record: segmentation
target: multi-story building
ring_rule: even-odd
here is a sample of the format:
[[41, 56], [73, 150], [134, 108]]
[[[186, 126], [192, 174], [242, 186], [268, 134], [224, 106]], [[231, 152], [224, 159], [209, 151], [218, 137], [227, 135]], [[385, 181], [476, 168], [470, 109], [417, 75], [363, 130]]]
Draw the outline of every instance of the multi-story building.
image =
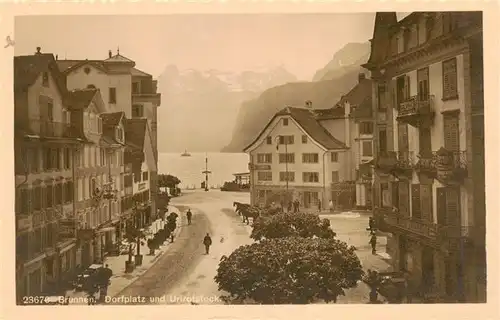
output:
[[151, 136], [147, 119], [127, 119], [125, 122], [125, 134], [126, 148], [124, 162], [126, 167], [124, 180], [125, 186], [125, 191], [123, 214], [128, 215], [130, 210], [134, 211], [135, 227], [142, 228], [150, 224], [156, 217], [152, 215], [150, 208], [151, 204], [150, 172], [156, 170], [155, 163], [155, 156], [152, 147]]
[[52, 290], [70, 273], [74, 271], [76, 255], [76, 238], [75, 229], [64, 224], [64, 220], [73, 217], [75, 181], [72, 170], [73, 154], [76, 146], [81, 143], [71, 122], [71, 113], [65, 102], [67, 94], [63, 76], [58, 69], [53, 54], [42, 54], [37, 47], [37, 53], [29, 56], [19, 56], [14, 58], [15, 126], [16, 234], [16, 273], [17, 297], [32, 296]]
[[115, 143], [110, 140], [109, 134], [105, 135], [103, 121], [106, 109], [99, 90], [95, 89], [70, 90], [68, 102], [72, 117], [71, 121], [79, 133], [79, 138], [82, 143], [75, 154], [73, 168], [76, 186], [75, 209], [74, 215], [76, 219], [78, 237], [80, 244], [77, 255], [77, 263], [84, 267], [104, 259], [106, 252], [110, 251], [115, 241], [115, 231], [113, 225], [118, 223], [120, 214], [119, 202], [116, 197], [103, 196], [105, 191], [109, 194], [118, 194], [120, 168], [120, 160], [114, 161]]
[[67, 88], [71, 90], [75, 89], [96, 88], [100, 90], [108, 113], [119, 112], [124, 112], [127, 119], [136, 118], [144, 118], [148, 120], [151, 147], [154, 151], [155, 167], [151, 171], [149, 182], [152, 194], [150, 211], [152, 215], [156, 215], [156, 203], [157, 157], [156, 136], [157, 114], [156, 109], [161, 103], [161, 94], [156, 92], [156, 83], [151, 76], [135, 68], [135, 62], [125, 57], [118, 52], [114, 55], [110, 50], [107, 59], [99, 60], [57, 60], [58, 67], [66, 76]]
[[478, 302], [486, 300], [484, 144], [482, 40], [482, 12], [425, 12], [412, 13], [398, 23], [395, 12], [376, 13], [370, 58], [364, 67], [370, 70], [373, 81], [373, 111], [375, 115], [375, 153], [374, 212], [382, 230], [393, 232], [394, 238], [388, 246], [392, 253], [394, 269], [408, 272], [413, 294], [423, 297], [430, 295], [458, 301]]
[[363, 72], [358, 75], [358, 83], [336, 103], [334, 107], [326, 110], [317, 110], [318, 114], [317, 118], [321, 125], [333, 135], [346, 144], [349, 149], [346, 153], [346, 159], [343, 169], [344, 173], [343, 177], [332, 175], [332, 201], [336, 209], [366, 209], [371, 208], [372, 200], [372, 173], [371, 162], [373, 158], [373, 122], [371, 100], [372, 83]]
[[287, 107], [276, 114], [253, 142], [244, 149], [250, 156], [250, 169], [251, 201], [252, 205], [259, 205], [284, 202], [285, 207], [287, 202], [293, 199], [298, 199], [302, 208], [308, 210], [318, 210], [318, 201], [321, 201], [324, 208], [331, 198], [331, 188], [332, 178], [341, 180], [346, 173], [343, 169], [347, 160], [346, 155], [347, 146], [337, 139], [317, 121], [315, 111], [311, 109], [311, 105], [308, 101], [306, 108]]

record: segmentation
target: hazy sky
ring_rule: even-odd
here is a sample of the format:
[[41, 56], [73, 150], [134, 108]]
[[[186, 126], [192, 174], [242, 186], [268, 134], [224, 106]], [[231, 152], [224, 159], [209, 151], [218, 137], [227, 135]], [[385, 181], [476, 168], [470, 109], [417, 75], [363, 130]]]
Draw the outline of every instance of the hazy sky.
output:
[[41, 46], [43, 52], [58, 54], [60, 59], [105, 59], [110, 49], [115, 53], [119, 46], [122, 55], [136, 61], [136, 66], [157, 77], [166, 65], [173, 64], [182, 69], [192, 68], [201, 70], [214, 69], [236, 72], [261, 67], [282, 65], [301, 80], [310, 80], [316, 70], [326, 65], [336, 51], [348, 42], [364, 42], [371, 38], [373, 30], [374, 13], [345, 14], [264, 14], [198, 15], [118, 16], [18, 16], [15, 21], [15, 55], [32, 54], [37, 46]]

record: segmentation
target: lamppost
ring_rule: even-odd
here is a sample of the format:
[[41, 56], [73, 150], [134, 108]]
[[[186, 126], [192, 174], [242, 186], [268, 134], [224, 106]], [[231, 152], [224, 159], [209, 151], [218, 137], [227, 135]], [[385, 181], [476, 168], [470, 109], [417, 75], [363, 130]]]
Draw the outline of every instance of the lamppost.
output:
[[208, 158], [206, 153], [205, 162], [205, 170], [201, 173], [205, 174], [205, 191], [208, 191], [208, 174], [209, 174], [212, 172], [208, 170]]

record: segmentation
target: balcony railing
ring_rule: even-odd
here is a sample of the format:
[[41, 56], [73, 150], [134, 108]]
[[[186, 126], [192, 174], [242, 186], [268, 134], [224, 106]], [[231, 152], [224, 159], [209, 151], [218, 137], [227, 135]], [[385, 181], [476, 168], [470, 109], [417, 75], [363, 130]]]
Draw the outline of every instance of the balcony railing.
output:
[[423, 119], [419, 119], [424, 116], [429, 116], [433, 114], [433, 104], [434, 96], [421, 97], [417, 96], [413, 96], [399, 104], [397, 120], [402, 121], [408, 123], [413, 126], [418, 126]]
[[24, 128], [30, 134], [39, 136], [42, 138], [72, 138], [76, 137], [77, 132], [74, 125], [68, 123], [49, 120], [37, 119], [29, 119], [27, 123], [25, 123]]
[[439, 232], [439, 228], [437, 224], [428, 221], [424, 221], [419, 219], [413, 219], [409, 216], [405, 216], [395, 213], [391, 211], [385, 211], [384, 214], [384, 222], [389, 228], [392, 227], [410, 233], [416, 234], [423, 237], [427, 238], [432, 241], [434, 241], [437, 239]]
[[466, 151], [455, 151], [451, 152], [443, 148], [442, 148], [436, 152], [436, 168], [437, 176], [438, 180], [448, 183], [455, 182], [461, 182], [467, 175], [467, 162]]
[[439, 235], [441, 239], [450, 241], [455, 244], [455, 247], [459, 246], [460, 240], [465, 240], [465, 242], [463, 243], [470, 242], [477, 246], [485, 246], [485, 241], [486, 231], [484, 226], [440, 226], [439, 231]]

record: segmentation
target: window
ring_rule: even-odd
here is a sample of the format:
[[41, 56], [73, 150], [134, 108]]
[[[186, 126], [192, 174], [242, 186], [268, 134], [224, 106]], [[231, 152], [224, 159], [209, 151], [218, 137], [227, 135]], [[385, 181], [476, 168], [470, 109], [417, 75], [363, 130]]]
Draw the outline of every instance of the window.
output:
[[143, 106], [144, 105], [133, 105], [132, 108], [132, 117], [135, 118], [140, 118], [144, 117]]
[[380, 153], [384, 153], [387, 152], [387, 132], [386, 128], [379, 128], [379, 151]]
[[47, 104], [47, 114], [48, 120], [52, 121], [54, 120], [53, 115], [53, 103], [52, 101], [48, 101]]
[[260, 153], [262, 154], [257, 154], [257, 162], [260, 163], [272, 163], [272, 154], [270, 153]]
[[443, 116], [444, 138], [444, 148], [449, 151], [456, 152], [460, 151], [459, 123], [458, 114], [446, 114]]
[[132, 85], [132, 92], [133, 94], [137, 94], [140, 92], [140, 88], [139, 84], [140, 86], [139, 82], [133, 82]]
[[141, 182], [141, 173], [139, 170], [138, 172], [134, 172], [134, 182]]
[[55, 185], [55, 192], [54, 203], [57, 207], [57, 205], [61, 205], [63, 202], [63, 185], [60, 183]]
[[288, 135], [284, 136], [279, 136], [279, 144], [288, 144], [286, 145], [294, 144], [294, 136], [292, 135]]
[[338, 162], [338, 153], [336, 152], [332, 152], [331, 155], [331, 162]]
[[280, 172], [280, 181], [283, 182], [283, 181], [294, 182], [295, 180], [295, 172]]
[[409, 216], [410, 212], [410, 208], [409, 189], [409, 185], [408, 181], [399, 181], [398, 185], [399, 187], [399, 194], [398, 192], [399, 198], [399, 211], [401, 215], [405, 216]]
[[272, 144], [272, 137], [268, 136], [267, 138], [266, 136], [266, 144]]
[[373, 156], [372, 143], [372, 141], [362, 141], [362, 156]]
[[148, 179], [148, 174], [150, 173], [147, 172], [143, 172], [142, 176], [142, 180], [145, 181], [149, 180]]
[[411, 30], [409, 29], [405, 29], [403, 33], [404, 49], [404, 51], [408, 51], [410, 47], [411, 34]]
[[339, 172], [337, 171], [332, 171], [332, 181], [333, 183], [338, 182], [339, 182]]
[[106, 153], [105, 149], [102, 149], [101, 147], [100, 152], [100, 162], [102, 166], [105, 166], [106, 164]]
[[449, 13], [443, 13], [442, 19], [443, 27], [443, 34], [445, 34], [451, 32], [457, 28], [458, 26], [457, 22], [459, 21], [454, 17], [453, 13], [447, 12]]
[[306, 153], [302, 154], [302, 162], [305, 163], [318, 163], [319, 161], [319, 157], [317, 153]]
[[433, 206], [432, 201], [433, 203], [432, 194], [432, 185], [421, 184], [420, 187], [420, 198], [421, 204], [420, 204], [422, 220], [430, 222], [433, 222]]
[[441, 225], [457, 226], [461, 226], [460, 200], [459, 193], [459, 188], [449, 187], [444, 187], [440, 188], [437, 188], [437, 205], [438, 219], [437, 223]]
[[117, 99], [116, 92], [116, 88], [112, 87], [110, 88], [109, 89], [109, 103], [116, 104]]
[[420, 220], [422, 217], [421, 209], [420, 194], [420, 185], [418, 184], [412, 184], [411, 188], [412, 208], [412, 219], [416, 219]]
[[102, 133], [102, 119], [101, 117], [97, 117], [98, 131], [98, 133]]
[[73, 183], [72, 181], [68, 181], [64, 186], [64, 203], [72, 202], [73, 200], [73, 194], [74, 190]]
[[307, 135], [302, 135], [302, 143], [305, 144], [307, 143], [308, 139], [307, 140]]
[[434, 27], [434, 17], [429, 16], [426, 20], [426, 41], [429, 41], [432, 37], [432, 31]]
[[289, 119], [287, 118], [283, 118], [283, 126], [288, 126]]
[[90, 197], [93, 197], [95, 195], [96, 191], [96, 182], [95, 178], [91, 178], [89, 181], [89, 193]]
[[48, 185], [45, 189], [46, 195], [46, 208], [50, 208], [53, 207], [54, 203], [54, 192], [53, 187], [52, 185]]
[[303, 172], [303, 182], [311, 182], [309, 183], [319, 182], [319, 173], [317, 172]]
[[286, 153], [280, 153], [279, 156], [279, 163], [295, 163], [295, 160], [294, 153], [290, 153], [284, 154]]
[[443, 86], [443, 100], [450, 100], [458, 98], [457, 77], [457, 63], [456, 58], [453, 58], [442, 62]]
[[380, 84], [379, 86], [378, 84], [378, 109], [381, 110], [385, 110], [387, 109], [386, 100], [386, 87], [384, 84]]
[[369, 135], [373, 134], [373, 123], [371, 122], [361, 122], [359, 125], [359, 130], [360, 134], [365, 134]]
[[49, 73], [47, 72], [43, 72], [42, 79], [42, 85], [45, 87], [49, 87]]
[[257, 177], [258, 181], [272, 181], [272, 172], [270, 171], [260, 171], [258, 172], [257, 173]]

